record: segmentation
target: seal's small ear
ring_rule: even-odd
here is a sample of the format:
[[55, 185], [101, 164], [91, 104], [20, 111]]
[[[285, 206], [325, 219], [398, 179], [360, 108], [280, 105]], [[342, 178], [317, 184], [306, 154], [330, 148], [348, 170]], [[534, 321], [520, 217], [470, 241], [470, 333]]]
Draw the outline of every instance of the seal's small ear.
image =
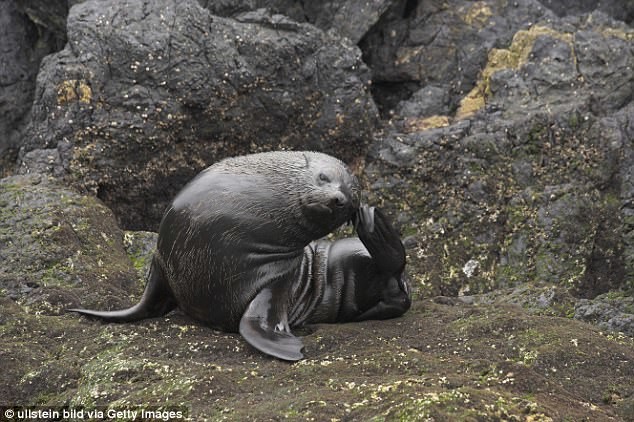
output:
[[310, 160], [308, 156], [307, 157], [306, 153], [302, 153], [302, 154], [305, 159], [306, 164], [306, 168], [309, 168], [310, 166]]

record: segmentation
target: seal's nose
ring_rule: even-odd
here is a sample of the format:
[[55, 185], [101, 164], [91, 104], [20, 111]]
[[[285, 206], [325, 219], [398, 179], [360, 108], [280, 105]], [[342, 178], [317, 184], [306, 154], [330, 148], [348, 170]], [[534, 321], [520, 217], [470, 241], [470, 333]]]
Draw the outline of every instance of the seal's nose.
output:
[[349, 201], [345, 194], [341, 192], [336, 192], [333, 196], [332, 200], [332, 205], [337, 208], [342, 208], [348, 205]]

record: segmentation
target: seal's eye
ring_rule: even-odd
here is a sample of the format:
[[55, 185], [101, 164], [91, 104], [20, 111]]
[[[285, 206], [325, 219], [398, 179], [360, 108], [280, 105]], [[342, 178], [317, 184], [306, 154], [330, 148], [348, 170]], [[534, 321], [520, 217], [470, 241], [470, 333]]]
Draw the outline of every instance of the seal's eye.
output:
[[329, 177], [324, 173], [320, 173], [318, 177], [320, 181], [326, 183], [330, 183], [331, 181]]

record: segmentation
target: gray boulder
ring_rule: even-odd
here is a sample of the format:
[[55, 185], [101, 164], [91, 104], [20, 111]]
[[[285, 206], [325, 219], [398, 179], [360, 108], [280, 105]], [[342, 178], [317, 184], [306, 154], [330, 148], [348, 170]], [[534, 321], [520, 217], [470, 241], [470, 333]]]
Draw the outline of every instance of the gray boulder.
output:
[[21, 173], [29, 173], [39, 166], [28, 154], [36, 150], [58, 150], [67, 182], [95, 194], [114, 210], [121, 223], [128, 228], [156, 228], [168, 200], [199, 170], [225, 156], [254, 151], [287, 148], [315, 149], [332, 153], [349, 160], [363, 153], [369, 136], [377, 123], [376, 109], [367, 88], [370, 76], [358, 49], [340, 37], [262, 10], [242, 14], [237, 20], [213, 16], [194, 1], [181, 2], [164, 0], [147, 11], [140, 0], [124, 4], [114, 1], [88, 1], [72, 7], [68, 20], [68, 43], [64, 50], [46, 58], [40, 71], [27, 142], [21, 152]]
[[199, 0], [199, 3], [213, 14], [223, 16], [236, 16], [242, 13], [253, 11], [260, 8], [266, 8], [276, 14], [282, 14], [298, 22], [305, 22], [310, 23], [325, 31], [332, 29], [340, 35], [349, 38], [355, 45], [379, 19], [390, 4], [390, 0], [330, 0], [324, 1], [302, 2], [291, 0], [247, 0], [233, 1]]

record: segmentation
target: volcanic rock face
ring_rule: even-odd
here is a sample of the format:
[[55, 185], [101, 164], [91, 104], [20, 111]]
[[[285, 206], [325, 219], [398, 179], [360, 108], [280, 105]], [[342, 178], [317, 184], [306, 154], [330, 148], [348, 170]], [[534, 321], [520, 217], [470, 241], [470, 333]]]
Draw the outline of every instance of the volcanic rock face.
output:
[[[379, 415], [387, 419], [633, 420], [634, 339], [634, 102], [633, 3], [616, 0], [593, 1], [337, 0], [320, 2], [272, 1], [29, 0], [0, 2], [3, 48], [0, 52], [0, 354], [0, 404], [115, 406], [158, 401], [184, 407], [195, 418], [367, 419]], [[103, 309], [123, 308], [137, 301], [156, 234], [125, 229], [155, 229], [170, 198], [199, 170], [226, 156], [281, 148], [322, 150], [346, 159], [364, 182], [367, 202], [384, 208], [402, 231], [414, 294], [412, 309], [402, 319], [310, 328], [304, 333], [308, 359], [292, 367], [256, 354], [235, 337], [194, 325], [181, 313], [133, 325], [103, 325], [63, 314], [65, 308], [81, 306]]]
[[[440, 95], [448, 98], [448, 108], [455, 110], [466, 93], [470, 91], [483, 68], [491, 64], [488, 58], [493, 50], [507, 47], [519, 31], [530, 30], [534, 24], [552, 22], [558, 27], [574, 24], [578, 17], [559, 20], [556, 15], [561, 12], [583, 9], [586, 13], [595, 10], [595, 2], [566, 7], [560, 2], [529, 0], [510, 2], [477, 1], [473, 2], [451, 1], [411, 1], [401, 0], [393, 3], [361, 41], [360, 45], [364, 53], [364, 59], [372, 69], [372, 78], [378, 104], [386, 114], [401, 101], [408, 98], [419, 89], [432, 86], [443, 91]], [[618, 20], [631, 22], [634, 7], [630, 4], [625, 6], [619, 1], [602, 2], [598, 10], [606, 11]], [[553, 2], [553, 9], [546, 6]]]
[[[23, 129], [29, 121], [29, 112], [32, 104], [35, 79], [39, 69], [39, 64], [44, 56], [61, 48], [66, 27], [57, 32], [46, 27], [36, 25], [28, 16], [29, 11], [28, 2], [3, 1], [0, 5], [0, 37], [2, 41], [2, 47], [0, 51], [0, 62], [2, 66], [0, 72], [0, 137], [0, 176], [7, 175], [14, 166], [18, 148], [23, 142]], [[62, 22], [65, 22], [66, 7], [59, 2], [48, 2], [57, 5], [63, 15]]]
[[[381, 190], [377, 197], [390, 198], [387, 203], [401, 203], [401, 220], [410, 222], [411, 231], [417, 233], [421, 268], [417, 273], [436, 280], [430, 287], [435, 294], [477, 293], [530, 281], [562, 284], [574, 289], [581, 297], [593, 297], [614, 288], [632, 288], [632, 180], [632, 67], [632, 31], [598, 12], [560, 30], [539, 23], [516, 33], [507, 49], [491, 49], [479, 79], [452, 116], [417, 114], [409, 99], [400, 104], [392, 118], [394, 129], [373, 149], [374, 162], [366, 169]], [[401, 170], [402, 179], [393, 181], [394, 170], [384, 169], [383, 162]], [[467, 273], [463, 269], [469, 261], [480, 270]]]
[[[25, 150], [50, 149], [52, 155], [59, 154], [71, 183], [96, 194], [114, 209], [124, 226], [134, 228], [155, 228], [168, 201], [196, 172], [222, 157], [257, 150], [301, 147], [328, 151], [349, 159], [354, 151], [362, 151], [377, 121], [375, 107], [367, 89], [369, 74], [356, 47], [337, 37], [262, 10], [243, 14], [236, 19], [215, 17], [192, 1], [186, 2], [163, 1], [150, 6], [141, 1], [128, 3], [110, 2], [85, 2], [72, 8], [68, 20], [68, 43], [64, 50], [48, 57], [41, 68]], [[24, 154], [20, 172], [30, 172], [33, 164]], [[60, 145], [68, 141], [74, 146], [67, 150]]]

